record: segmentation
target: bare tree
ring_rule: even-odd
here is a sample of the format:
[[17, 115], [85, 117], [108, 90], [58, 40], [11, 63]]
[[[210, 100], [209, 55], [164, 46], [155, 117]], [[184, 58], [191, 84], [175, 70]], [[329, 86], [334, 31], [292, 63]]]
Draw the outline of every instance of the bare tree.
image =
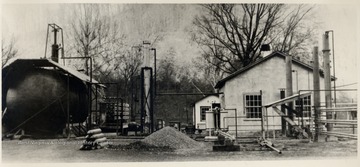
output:
[[170, 90], [174, 88], [176, 88], [175, 81], [176, 83], [177, 73], [175, 63], [175, 56], [177, 55], [176, 50], [172, 47], [170, 47], [166, 52], [166, 53], [165, 57], [159, 60], [157, 73], [158, 77], [159, 84], [157, 85], [159, 86], [161, 90]]
[[119, 57], [117, 57], [117, 65], [115, 69], [115, 70], [119, 71], [120, 76], [125, 80], [126, 84], [127, 84], [130, 82], [131, 78], [139, 74], [140, 69], [142, 62], [143, 57], [141, 53], [141, 48], [132, 48], [131, 51], [129, 50], [125, 52]]
[[220, 69], [213, 65], [208, 63], [203, 63], [202, 59], [204, 59], [201, 57], [199, 57], [194, 60], [194, 61], [195, 66], [198, 68], [198, 72], [195, 72], [200, 74], [200, 75], [194, 78], [199, 78], [204, 81], [205, 81], [213, 87], [215, 87], [216, 83], [221, 79], [223, 78], [224, 74], [224, 72], [220, 70]]
[[18, 50], [15, 45], [15, 39], [13, 38], [12, 37], [8, 44], [3, 38], [2, 40], [2, 66], [3, 68], [5, 64], [11, 59], [17, 56], [18, 52]]
[[[298, 35], [295, 31], [304, 17], [311, 9], [306, 10], [302, 10], [303, 6], [299, 6], [296, 10], [289, 12], [289, 17], [284, 17], [286, 5], [280, 4], [243, 4], [239, 5], [231, 4], [207, 4], [201, 6], [205, 13], [195, 18], [194, 23], [196, 29], [193, 34], [193, 38], [200, 46], [203, 50], [203, 56], [207, 62], [215, 66], [217, 70], [220, 70], [225, 73], [231, 73], [241, 68], [246, 66], [260, 58], [260, 49], [261, 45], [273, 42], [275, 38], [283, 43], [278, 43], [276, 47], [283, 51], [289, 52], [300, 45], [305, 40], [295, 39]], [[278, 29], [283, 27], [283, 31]], [[304, 36], [304, 38], [309, 38], [309, 36]]]
[[[122, 50], [122, 41], [124, 40], [125, 36], [120, 33], [119, 30], [118, 25], [116, 21], [111, 21], [111, 11], [107, 11], [108, 5], [88, 4], [83, 4], [76, 7], [74, 14], [74, 18], [71, 24], [72, 28], [72, 33], [71, 31], [70, 36], [73, 40], [73, 42], [70, 46], [70, 56], [72, 54], [79, 55], [83, 57], [91, 57], [94, 63], [93, 63], [95, 75], [104, 75], [108, 76], [113, 68], [117, 67], [112, 63], [115, 58], [121, 54]], [[89, 68], [88, 61], [85, 61], [85, 66], [86, 74], [89, 74]], [[108, 13], [101, 13], [106, 12]]]
[[308, 17], [313, 17], [311, 13], [313, 7], [306, 5], [297, 5], [295, 6], [290, 6], [285, 10], [284, 21], [275, 29], [274, 29], [270, 35], [270, 42], [274, 50], [290, 54], [295, 56], [298, 58], [308, 58], [307, 56], [309, 55], [308, 50], [309, 46], [312, 42], [312, 36], [314, 36], [314, 23], [305, 22], [305, 20], [312, 20]]

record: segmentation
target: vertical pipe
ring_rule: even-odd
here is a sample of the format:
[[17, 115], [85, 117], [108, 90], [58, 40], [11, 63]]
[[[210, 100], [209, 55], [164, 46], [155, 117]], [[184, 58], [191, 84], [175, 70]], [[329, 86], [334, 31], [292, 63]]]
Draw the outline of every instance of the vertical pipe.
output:
[[152, 68], [149, 68], [149, 85], [150, 83], [149, 88], [148, 96], [149, 108], [149, 116], [150, 118], [149, 117], [150, 125], [150, 133], [153, 133], [154, 131], [154, 99], [153, 82]]
[[238, 125], [237, 120], [238, 119], [237, 114], [237, 110], [235, 107], [235, 132], [236, 130], [235, 138], [237, 142], [238, 132], [238, 127], [237, 129]]
[[155, 91], [154, 96], [154, 100], [155, 98], [157, 90], [156, 92], [157, 89], [156, 87], [157, 85], [157, 78], [155, 77], [157, 77], [156, 73], [157, 75], [156, 62], [156, 48], [152, 48], [150, 49], [154, 51], [154, 93]]
[[[62, 57], [65, 57], [64, 52], [64, 45], [63, 34], [63, 30], [64, 29], [60, 28], [61, 32], [62, 46], [61, 51]], [[63, 59], [63, 64], [65, 67], [65, 59]]]
[[89, 91], [89, 130], [93, 127], [91, 126], [92, 124], [92, 60], [89, 56], [88, 59], [90, 59], [90, 74], [89, 78], [90, 76]]
[[186, 123], [189, 124], [189, 117], [187, 107], [187, 95], [185, 95], [185, 105], [186, 119]]
[[132, 78], [131, 76], [131, 82], [130, 80], [131, 86], [131, 98], [130, 106], [131, 108], [130, 113], [131, 119], [130, 117], [131, 122], [134, 121], [135, 121], [134, 106], [135, 101], [134, 86], [134, 81], [135, 83], [134, 79], [134, 75]]
[[298, 82], [299, 82], [298, 77], [298, 71], [296, 69], [296, 88], [297, 90], [295, 91], [299, 91]]
[[124, 107], [125, 103], [124, 105], [124, 101], [121, 97], [120, 101], [121, 101], [120, 118], [120, 127], [121, 135], [124, 135], [123, 123], [123, 119]]
[[265, 135], [264, 120], [264, 107], [262, 107], [261, 118], [261, 130], [262, 138], [265, 139]]
[[192, 110], [193, 114], [193, 122], [192, 120], [194, 127], [195, 125], [195, 130], [196, 128], [196, 116], [195, 107], [195, 103]]
[[[332, 47], [333, 51], [332, 49], [333, 61], [333, 73], [334, 77], [336, 77], [335, 70], [335, 55], [334, 51], [335, 53], [334, 48], [334, 32], [333, 30], [329, 31], [332, 32]], [[333, 83], [334, 81], [334, 105], [336, 108], [336, 79], [334, 79]]]
[[300, 96], [298, 99], [300, 103], [300, 111], [299, 111], [301, 115], [301, 126], [304, 127], [304, 121], [303, 117], [304, 113], [304, 107], [303, 109], [304, 105], [303, 102], [304, 98], [300, 98]]
[[[152, 98], [153, 96], [152, 101], [152, 122], [154, 122], [154, 112], [156, 111], [155, 107], [156, 108], [156, 82], [157, 82], [156, 79], [156, 74], [157, 76], [156, 71], [156, 49], [154, 48], [151, 49], [154, 50], [154, 74], [153, 78], [154, 76], [154, 81], [151, 83], [155, 83], [152, 86], [153, 91], [152, 94]], [[154, 133], [154, 127], [152, 129]], [[154, 125], [154, 123], [152, 123], [153, 127]]]
[[156, 48], [154, 51], [154, 73], [155, 77], [154, 75], [155, 80], [154, 83], [155, 81], [154, 88], [154, 92], [155, 90], [154, 97], [156, 97], [157, 93], [157, 68], [156, 64], [157, 66], [156, 59], [156, 54], [157, 56], [156, 52]]
[[99, 85], [95, 85], [95, 104], [96, 118], [95, 119], [97, 124], [101, 123], [100, 122], [99, 118], [101, 117], [99, 117], [100, 113], [98, 109], [98, 87], [97, 86]]
[[88, 108], [89, 106], [88, 110], [88, 114], [87, 123], [86, 127], [88, 131], [91, 130], [91, 125], [90, 127], [91, 123], [91, 104], [90, 100], [91, 102], [91, 96], [90, 98], [91, 94], [90, 96], [91, 92], [90, 90], [91, 84], [90, 82], [88, 85], [88, 90], [87, 88], [88, 94], [88, 102], [89, 100]]
[[[293, 95], [293, 89], [292, 72], [292, 57], [291, 55], [287, 55], [285, 59], [286, 63], [286, 96], [288, 97]], [[288, 112], [288, 117], [292, 120], [294, 120], [294, 116], [292, 111], [291, 110], [287, 110]], [[292, 109], [293, 107], [293, 102], [289, 102], [288, 105], [288, 107]], [[288, 126], [289, 131], [291, 131], [292, 127], [289, 123]]]
[[140, 92], [140, 105], [141, 109], [140, 107], [141, 121], [141, 133], [144, 133], [144, 127], [145, 113], [144, 98], [144, 93], [145, 95], [144, 90], [144, 68], [141, 68], [140, 84], [141, 82], [140, 89], [141, 89]]
[[[281, 121], [282, 133], [285, 137], [286, 133], [286, 120], [283, 118], [286, 116], [281, 116]], [[285, 89], [280, 89], [280, 99], [284, 99], [285, 97]], [[281, 110], [283, 113], [287, 113], [286, 112], [284, 105], [281, 105]]]
[[119, 133], [119, 115], [120, 117], [119, 110], [119, 87], [117, 83], [116, 86], [116, 100], [115, 98], [116, 103], [114, 105], [115, 112], [116, 118], [116, 134], [118, 137]]
[[70, 108], [70, 95], [69, 97], [70, 93], [69, 86], [70, 85], [69, 80], [69, 72], [67, 75], [67, 139], [70, 139], [70, 110], [69, 112]]
[[49, 23], [47, 29], [46, 42], [45, 51], [44, 58], [46, 59], [47, 46], [48, 40], [49, 28], [50, 24]]
[[[331, 108], [332, 106], [332, 104], [331, 99], [332, 101], [331, 92], [331, 85], [330, 66], [330, 57], [329, 40], [329, 36], [327, 32], [324, 34], [323, 35], [323, 53], [324, 59], [323, 57], [324, 63], [324, 76], [325, 94], [326, 108]], [[332, 112], [326, 112], [326, 118], [327, 120], [332, 119]], [[328, 123], [327, 126], [327, 131], [332, 131], [333, 129], [333, 124]], [[328, 137], [330, 137], [329, 135]]]
[[318, 52], [318, 48], [316, 45], [313, 49], [313, 57], [314, 65], [313, 76], [314, 102], [315, 120], [315, 132], [314, 141], [317, 142], [320, 134], [320, 126], [321, 128], [320, 118], [321, 114], [319, 110], [320, 104], [320, 85], [319, 66], [319, 61]]
[[268, 113], [267, 108], [265, 108], [265, 112], [266, 126], [266, 133], [268, 139], [269, 137], [269, 126], [268, 117]]

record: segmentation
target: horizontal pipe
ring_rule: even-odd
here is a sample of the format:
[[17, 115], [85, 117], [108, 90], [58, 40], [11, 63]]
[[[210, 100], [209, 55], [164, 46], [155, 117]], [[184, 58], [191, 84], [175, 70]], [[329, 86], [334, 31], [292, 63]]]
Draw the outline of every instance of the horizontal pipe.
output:
[[[239, 126], [262, 126], [260, 125], [236, 125]], [[235, 127], [235, 125], [228, 125], [228, 127]], [[277, 125], [268, 125], [271, 126], [281, 126], [281, 124]]]
[[357, 122], [349, 121], [342, 121], [328, 120], [322, 120], [318, 122], [325, 123], [332, 123], [337, 124], [352, 125], [357, 125]]
[[86, 59], [84, 58], [88, 59], [92, 57], [89, 56], [86, 56], [82, 57], [61, 57], [61, 59]]
[[[335, 91], [331, 89], [327, 90], [323, 89], [324, 90], [313, 90], [309, 89], [307, 90], [300, 90], [297, 92], [306, 91]], [[336, 89], [336, 91], [357, 91], [357, 89]]]
[[162, 96], [175, 95], [203, 95], [201, 96], [210, 95], [215, 95], [224, 94], [222, 93], [157, 93], [158, 96]]
[[333, 136], [344, 137], [348, 138], [357, 139], [357, 134], [350, 134], [335, 132], [321, 132], [321, 134], [323, 134]]
[[344, 126], [334, 125], [334, 127], [332, 128], [337, 129], [347, 129], [351, 128], [352, 129], [357, 129], [357, 126], [352, 126], [354, 125], [349, 126], [343, 125]]
[[[260, 121], [260, 117], [259, 120], [251, 120], [254, 118], [249, 118], [245, 116], [238, 116], [237, 118], [247, 118], [246, 122], [247, 121]], [[283, 117], [279, 115], [266, 115], [268, 116], [263, 116], [266, 117]], [[236, 117], [222, 117], [225, 118], [234, 118]], [[309, 117], [304, 117], [304, 119], [307, 118]], [[285, 115], [283, 116], [287, 116], [289, 115]], [[209, 113], [211, 113], [210, 111]]]
[[352, 122], [356, 123], [358, 121], [356, 120], [348, 120], [334, 119], [329, 119], [327, 120], [323, 120], [321, 121], [326, 121], [339, 122]]
[[353, 107], [349, 108], [351, 107], [347, 107], [345, 108], [333, 108], [319, 109], [320, 112], [352, 112], [357, 111], [357, 108], [351, 108]]
[[[238, 131], [247, 132], [259, 132], [262, 130], [246, 130], [238, 129]], [[267, 130], [269, 131], [280, 130], [282, 129], [270, 129], [272, 130]], [[237, 130], [226, 130], [229, 132], [234, 132]], [[266, 130], [265, 129], [265, 131], [266, 131]]]

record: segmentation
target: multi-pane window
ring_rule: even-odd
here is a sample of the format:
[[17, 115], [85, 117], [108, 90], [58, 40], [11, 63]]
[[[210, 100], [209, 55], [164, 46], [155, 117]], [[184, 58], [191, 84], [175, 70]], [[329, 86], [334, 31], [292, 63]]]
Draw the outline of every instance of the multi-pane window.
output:
[[[301, 98], [300, 100], [296, 100], [295, 103], [295, 108], [298, 113], [300, 113], [301, 113], [301, 109], [302, 107], [303, 113], [303, 117], [310, 117], [311, 109], [311, 96], [306, 96], [308, 97]], [[301, 107], [301, 101], [303, 104]], [[299, 114], [298, 118], [299, 117], [302, 115]]]
[[209, 109], [210, 111], [210, 106], [201, 106], [200, 109], [200, 119], [201, 121], [205, 121], [206, 119], [206, 113]]
[[260, 94], [246, 94], [244, 95], [245, 103], [244, 102], [245, 113], [247, 118], [261, 118], [262, 108], [262, 99]]

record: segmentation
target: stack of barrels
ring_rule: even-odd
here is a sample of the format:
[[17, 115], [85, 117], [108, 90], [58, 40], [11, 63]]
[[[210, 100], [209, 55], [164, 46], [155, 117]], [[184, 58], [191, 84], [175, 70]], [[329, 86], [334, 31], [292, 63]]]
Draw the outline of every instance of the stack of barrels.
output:
[[86, 140], [84, 141], [82, 146], [81, 146], [80, 150], [89, 150], [100, 149], [106, 147], [108, 144], [107, 139], [103, 133], [102, 133], [101, 129], [92, 129], [94, 130], [89, 130], [87, 133]]

